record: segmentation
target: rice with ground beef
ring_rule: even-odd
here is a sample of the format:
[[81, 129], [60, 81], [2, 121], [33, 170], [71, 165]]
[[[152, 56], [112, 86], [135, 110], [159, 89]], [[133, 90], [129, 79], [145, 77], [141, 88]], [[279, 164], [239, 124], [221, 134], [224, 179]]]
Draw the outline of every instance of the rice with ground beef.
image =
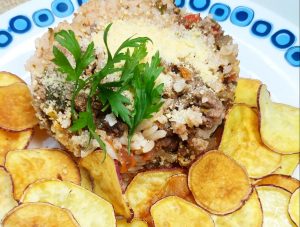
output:
[[[95, 60], [81, 77], [86, 78], [94, 72], [102, 68], [105, 64], [107, 55], [102, 39], [104, 29], [109, 23], [113, 23], [109, 36], [109, 46], [113, 51], [127, 38], [133, 35], [150, 37], [154, 44], [148, 44], [149, 57], [159, 49], [164, 70], [158, 78], [157, 83], [164, 83], [164, 90], [163, 94], [164, 106], [150, 119], [144, 120], [138, 127], [133, 137], [131, 148], [132, 154], [127, 155], [127, 138], [128, 130], [127, 125], [113, 115], [110, 111], [101, 112], [101, 103], [93, 101], [93, 109], [97, 126], [97, 132], [106, 143], [108, 153], [122, 164], [122, 172], [134, 173], [140, 169], [160, 167], [170, 167], [176, 165], [187, 166], [200, 154], [216, 147], [216, 140], [215, 131], [224, 119], [226, 111], [231, 105], [239, 71], [238, 50], [230, 36], [224, 35], [219, 25], [209, 17], [203, 18], [196, 15], [189, 15], [175, 7], [172, 0], [92, 0], [80, 8], [71, 24], [66, 22], [60, 23], [58, 27], [51, 29], [36, 41], [36, 53], [28, 62], [27, 67], [32, 76], [32, 87], [34, 99], [34, 104], [41, 127], [45, 128], [64, 146], [77, 157], [85, 156], [99, 147], [95, 140], [89, 141], [89, 133], [85, 129], [79, 133], [72, 133], [69, 129], [72, 123], [70, 102], [74, 85], [66, 80], [66, 76], [57, 71], [56, 66], [51, 61], [54, 57], [52, 53], [53, 45], [59, 45], [54, 39], [54, 33], [64, 29], [70, 29], [74, 31], [82, 49], [85, 50], [90, 42], [94, 41], [97, 55]], [[76, 111], [85, 111], [88, 89], [81, 92], [76, 99]], [[120, 75], [116, 74], [107, 77], [105, 82], [116, 80]], [[135, 97], [128, 91], [126, 95], [130, 100]], [[69, 61], [75, 61], [70, 56]]]

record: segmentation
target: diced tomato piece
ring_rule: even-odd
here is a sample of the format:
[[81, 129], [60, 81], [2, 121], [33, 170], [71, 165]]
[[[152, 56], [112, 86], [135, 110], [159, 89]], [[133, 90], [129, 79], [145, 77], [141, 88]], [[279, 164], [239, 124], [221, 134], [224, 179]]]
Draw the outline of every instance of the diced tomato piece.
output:
[[199, 23], [201, 20], [200, 14], [190, 14], [183, 17], [183, 25], [184, 25], [186, 29], [190, 29], [192, 28], [194, 24]]
[[118, 154], [120, 163], [121, 165], [120, 172], [122, 173], [126, 173], [128, 170], [129, 169], [135, 166], [136, 166], [136, 161], [134, 156], [131, 152], [130, 154], [125, 150], [121, 149], [123, 150], [120, 150]]

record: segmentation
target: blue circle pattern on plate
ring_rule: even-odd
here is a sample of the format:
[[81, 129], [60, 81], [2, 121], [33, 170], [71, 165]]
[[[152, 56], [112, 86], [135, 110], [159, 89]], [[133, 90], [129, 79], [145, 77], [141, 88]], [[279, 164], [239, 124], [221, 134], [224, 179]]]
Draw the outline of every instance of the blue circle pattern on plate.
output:
[[49, 9], [43, 9], [36, 11], [33, 15], [33, 20], [35, 24], [39, 27], [46, 27], [50, 25], [54, 22], [54, 17], [52, 13]]
[[3, 48], [7, 46], [11, 43], [13, 39], [11, 34], [10, 33], [6, 31], [0, 30], [0, 48]]
[[77, 0], [79, 6], [80, 6], [85, 3], [89, 1], [87, 0]]
[[285, 56], [286, 59], [291, 65], [296, 67], [300, 67], [300, 46], [295, 46], [290, 48], [289, 48], [286, 53]]
[[[228, 5], [221, 3], [215, 3], [210, 8], [211, 0], [174, 0], [176, 7], [184, 7], [187, 2], [191, 9], [197, 12], [201, 12], [205, 11], [210, 7], [209, 12], [215, 20], [220, 22], [225, 21], [230, 17], [230, 22], [237, 26], [244, 27], [249, 26], [253, 21], [255, 14], [251, 8], [244, 6], [238, 6], [232, 10]], [[300, 67], [300, 46], [292, 46], [296, 40], [296, 36], [290, 31], [286, 29], [280, 29], [272, 35], [272, 25], [269, 21], [262, 20], [256, 20], [252, 25], [250, 29], [251, 33], [258, 37], [266, 37], [271, 34], [270, 42], [278, 49], [286, 49], [285, 58], [289, 64], [295, 67]], [[39, 27], [47, 27], [54, 23], [55, 17], [63, 18], [72, 15], [74, 12], [74, 6], [71, 0], [52, 0], [51, 9], [41, 9], [34, 12], [32, 16], [32, 19], [35, 25]], [[10, 45], [13, 41], [13, 36], [11, 33], [23, 34], [31, 30], [32, 24], [31, 20], [26, 15], [18, 15], [10, 19], [8, 30], [0, 29], [0, 48], [4, 48]], [[90, 0], [74, 0], [80, 6]]]
[[204, 11], [208, 8], [210, 4], [210, 0], [190, 0], [189, 3], [190, 6], [192, 10], [197, 11], [195, 12], [200, 12]]
[[74, 7], [72, 2], [69, 0], [54, 0], [51, 5], [52, 13], [53, 11], [54, 15], [60, 18], [66, 17], [72, 15], [74, 11]]
[[32, 25], [30, 19], [27, 17], [23, 15], [19, 15], [10, 19], [9, 24], [9, 26], [10, 30], [16, 33], [20, 34], [25, 33], [30, 30]]
[[245, 27], [249, 25], [252, 21], [254, 17], [254, 11], [250, 8], [243, 6], [238, 6], [240, 7], [236, 7], [232, 12], [230, 19], [233, 24], [241, 27]]
[[230, 15], [231, 10], [229, 6], [225, 4], [220, 3], [216, 3], [211, 8], [210, 7], [209, 14], [211, 14], [216, 21], [225, 21]]
[[288, 30], [286, 29], [282, 29], [278, 31], [271, 36], [271, 41], [275, 47], [276, 46], [277, 48], [284, 49], [290, 47], [295, 41], [296, 39], [294, 34]]
[[261, 37], [265, 37], [269, 35], [272, 29], [272, 24], [266, 21], [262, 20], [257, 20], [257, 22], [256, 20], [251, 28], [252, 33], [257, 36]]

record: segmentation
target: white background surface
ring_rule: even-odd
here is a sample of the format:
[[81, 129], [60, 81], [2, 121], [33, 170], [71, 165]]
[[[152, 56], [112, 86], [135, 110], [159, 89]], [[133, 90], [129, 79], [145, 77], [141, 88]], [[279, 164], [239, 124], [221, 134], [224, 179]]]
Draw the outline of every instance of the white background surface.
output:
[[275, 12], [281, 16], [285, 18], [296, 25], [298, 28], [298, 34], [299, 32], [299, 27], [300, 21], [299, 23], [300, 0], [251, 0], [251, 1], [261, 5]]

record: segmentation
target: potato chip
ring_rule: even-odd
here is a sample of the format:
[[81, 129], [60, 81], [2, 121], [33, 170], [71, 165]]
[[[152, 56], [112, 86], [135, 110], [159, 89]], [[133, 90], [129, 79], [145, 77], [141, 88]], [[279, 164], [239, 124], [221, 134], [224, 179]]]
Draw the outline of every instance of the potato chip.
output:
[[300, 188], [298, 188], [292, 195], [290, 199], [289, 204], [288, 211], [291, 218], [297, 226], [300, 226]]
[[0, 87], [0, 128], [12, 131], [22, 131], [26, 129], [33, 128], [38, 122], [38, 121], [35, 115], [35, 112], [31, 104], [32, 98], [29, 90], [26, 84], [22, 83], [16, 83], [9, 86]]
[[262, 141], [271, 149], [279, 153], [284, 154], [291, 154], [300, 152], [300, 136], [300, 113], [299, 108], [297, 108], [283, 104], [273, 103], [270, 98], [270, 95], [265, 85], [260, 86], [258, 102], [259, 103], [260, 123], [260, 130]]
[[20, 149], [24, 149], [28, 144], [32, 136], [33, 132], [32, 128], [21, 132], [13, 132], [0, 129], [0, 165], [4, 165], [5, 157], [8, 151], [13, 150]]
[[27, 203], [19, 206], [15, 208], [7, 214], [3, 221], [3, 227], [50, 227], [58, 226], [75, 227], [79, 227], [79, 225], [72, 215], [70, 211], [45, 203]]
[[11, 85], [15, 83], [24, 83], [25, 85], [25, 82], [19, 77], [13, 74], [8, 72], [2, 72], [4, 71], [0, 72], [0, 86], [7, 86]]
[[78, 185], [66, 181], [52, 180], [44, 180], [31, 184], [25, 191], [22, 197], [21, 202], [25, 203], [32, 202], [44, 202], [52, 204], [56, 206], [70, 210], [73, 215], [81, 227], [87, 227], [94, 226], [101, 227], [116, 226], [116, 222], [113, 208], [111, 204], [105, 200], [91, 192]]
[[130, 222], [129, 223], [124, 219], [120, 220], [117, 220], [117, 227], [148, 227], [148, 224], [144, 221], [136, 219], [134, 219]]
[[48, 149], [34, 149], [30, 150], [17, 150], [8, 152], [6, 157], [5, 166], [12, 176], [14, 189], [14, 199], [19, 200], [27, 186], [32, 183], [40, 179], [57, 179], [70, 181], [80, 185], [80, 175], [79, 170], [75, 162], [67, 155], [60, 150]]
[[93, 191], [98, 195], [105, 199], [113, 205], [114, 209], [117, 214], [122, 215], [127, 218], [130, 218], [132, 214], [131, 213], [129, 208], [126, 202], [125, 197], [122, 192], [121, 185], [116, 171], [116, 167], [113, 159], [111, 159], [107, 154], [106, 158], [103, 152], [96, 151], [83, 158], [79, 162], [80, 166], [84, 168], [88, 171], [90, 176], [93, 183]]
[[188, 184], [198, 205], [199, 205], [213, 214], [227, 214], [233, 212], [241, 207], [249, 197], [252, 190], [249, 177], [244, 169], [232, 159], [227, 156], [223, 153], [218, 151], [210, 151], [202, 156], [195, 162], [192, 165], [189, 170], [188, 179]]
[[133, 179], [128, 186], [126, 190], [125, 194], [128, 200], [130, 206], [134, 212], [134, 217], [143, 219], [146, 217], [148, 217], [151, 205], [161, 198], [164, 192], [163, 190], [169, 177], [173, 175], [181, 173], [181, 169], [167, 169], [163, 170], [155, 170], [138, 173]]
[[275, 186], [280, 187], [292, 193], [299, 187], [300, 187], [300, 181], [296, 179], [286, 175], [273, 174], [260, 179], [258, 179], [255, 183], [254, 181], [254, 185], [259, 186]]
[[292, 175], [296, 168], [299, 163], [300, 158], [300, 154], [298, 153], [296, 154], [291, 154], [283, 155], [281, 156], [281, 160], [280, 167], [273, 173], [277, 174]]
[[14, 207], [18, 205], [18, 203], [14, 200], [12, 191], [13, 189], [11, 176], [10, 175], [4, 168], [0, 167], [0, 224], [1, 222], [1, 221], [7, 212], [11, 210]]
[[187, 175], [185, 174], [177, 174], [168, 178], [165, 188], [162, 190], [164, 190], [164, 194], [162, 197], [162, 198], [170, 196], [176, 196], [186, 200], [190, 202], [195, 203], [194, 197], [193, 196], [189, 188], [188, 187], [188, 182]]
[[164, 227], [168, 226], [177, 227], [187, 226], [192, 227], [200, 227], [198, 226], [213, 227], [214, 223], [210, 215], [206, 211], [199, 207], [185, 200], [175, 196], [169, 196], [155, 203], [151, 208], [151, 215], [154, 221], [156, 227]]
[[275, 171], [280, 165], [281, 159], [281, 155], [277, 153], [272, 151], [262, 143], [259, 132], [259, 121], [256, 113], [249, 107], [245, 105], [235, 105], [229, 112], [226, 119], [225, 126], [219, 150], [222, 151], [234, 159], [241, 165], [246, 168], [248, 173], [251, 178], [260, 178], [269, 174]]
[[80, 173], [81, 181], [80, 185], [84, 188], [90, 191], [93, 191], [93, 187], [89, 174], [87, 170], [81, 167], [79, 167]]
[[240, 78], [239, 77], [238, 82], [235, 92], [235, 98], [234, 103], [240, 103], [245, 104], [251, 107], [257, 107], [257, 101], [258, 91], [261, 84], [261, 81], [253, 79]]
[[273, 186], [261, 186], [256, 188], [258, 193], [259, 199], [260, 199], [263, 211], [263, 226], [270, 227], [276, 226], [281, 227], [296, 227], [295, 225], [290, 218], [288, 212], [288, 206], [291, 193], [281, 188]]
[[214, 224], [215, 222], [215, 227], [261, 227], [263, 222], [263, 214], [261, 206], [256, 190], [254, 189], [249, 199], [242, 208], [230, 214], [223, 216], [213, 216]]

